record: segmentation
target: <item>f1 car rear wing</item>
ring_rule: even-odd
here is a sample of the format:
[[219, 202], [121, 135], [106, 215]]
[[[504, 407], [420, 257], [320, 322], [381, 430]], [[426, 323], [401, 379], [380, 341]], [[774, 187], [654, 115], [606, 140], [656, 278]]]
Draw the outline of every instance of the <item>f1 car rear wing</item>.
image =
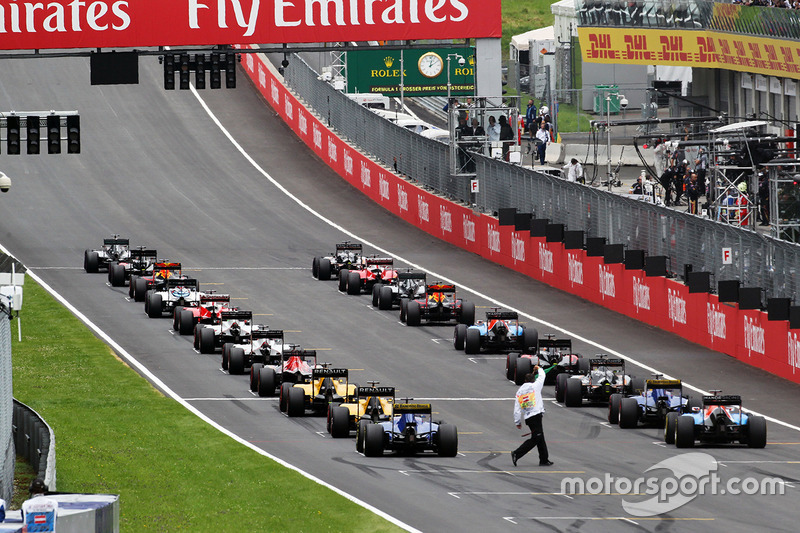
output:
[[590, 368], [602, 366], [611, 367], [624, 367], [624, 360], [622, 359], [592, 358], [594, 359], [590, 359]]
[[456, 293], [456, 286], [452, 284], [433, 283], [435, 284], [430, 284], [426, 285], [426, 293], [434, 293], [438, 292], [445, 293]]
[[365, 258], [364, 262], [366, 266], [389, 266], [393, 265], [393, 258], [369, 257], [371, 258]]
[[220, 320], [222, 321], [239, 320], [243, 321], [252, 320], [252, 311], [222, 311], [220, 314]]
[[201, 295], [200, 300], [201, 304], [206, 303], [230, 303], [230, 294], [211, 294], [205, 293]]
[[399, 272], [397, 277], [399, 281], [406, 280], [426, 280], [426, 274], [417, 272]]
[[312, 359], [316, 365], [316, 350], [304, 350], [295, 348], [290, 350], [284, 349], [282, 352], [282, 364], [292, 357], [298, 357], [307, 362]]
[[571, 339], [540, 338], [539, 339], [539, 347], [540, 349], [557, 351], [561, 352], [562, 351], [572, 353], [572, 344]]
[[167, 281], [167, 288], [183, 287], [192, 288], [196, 290], [199, 287], [199, 283], [197, 279], [189, 278], [180, 278], [170, 277]]
[[649, 379], [645, 381], [645, 389], [682, 389], [682, 384], [680, 380], [654, 379]]
[[518, 320], [518, 313], [510, 311], [491, 311], [486, 313], [487, 320]]
[[284, 339], [284, 330], [259, 329], [255, 329], [251, 331], [251, 335], [253, 339]]
[[432, 415], [432, 404], [410, 403], [401, 403], [399, 404], [395, 404], [393, 408], [393, 415], [413, 414], [422, 415]]
[[154, 249], [146, 249], [141, 248], [137, 249], [130, 250], [130, 256], [131, 260], [136, 261], [142, 261], [150, 259], [154, 262], [157, 258], [157, 251]]
[[356, 390], [356, 395], [360, 398], [380, 396], [381, 397], [395, 397], [395, 387], [358, 387]]
[[703, 396], [703, 405], [742, 405], [741, 395], [723, 395], [721, 396]]
[[362, 244], [356, 243], [345, 242], [336, 244], [336, 253], [348, 251], [358, 252], [362, 252], [363, 248]]
[[181, 262], [168, 262], [162, 261], [154, 263], [154, 271], [160, 271], [181, 272]]
[[129, 246], [129, 239], [125, 238], [105, 238], [103, 241], [103, 247], [114, 246]]
[[349, 373], [348, 369], [344, 368], [316, 368], [312, 370], [312, 379], [319, 379], [328, 377], [333, 378], [347, 378]]

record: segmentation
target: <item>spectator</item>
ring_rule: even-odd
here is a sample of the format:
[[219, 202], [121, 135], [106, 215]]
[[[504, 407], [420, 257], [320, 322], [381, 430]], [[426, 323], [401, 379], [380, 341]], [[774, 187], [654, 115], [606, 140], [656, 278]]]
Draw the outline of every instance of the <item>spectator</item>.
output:
[[22, 503], [23, 530], [28, 531], [33, 531], [45, 533], [52, 533], [56, 531], [56, 520], [58, 508], [58, 502], [45, 496], [48, 492], [47, 487], [42, 479], [37, 478], [32, 481], [29, 489], [30, 497], [31, 498]]
[[525, 115], [525, 131], [528, 132], [530, 138], [533, 139], [535, 135], [535, 124], [537, 117], [537, 111], [533, 99], [530, 99], [528, 103]]
[[770, 223], [770, 215], [769, 211], [770, 207], [769, 202], [770, 195], [769, 186], [769, 181], [767, 172], [762, 167], [762, 172], [759, 173], [758, 193], [760, 226], [768, 226]]
[[490, 142], [495, 141], [500, 141], [500, 126], [496, 122], [495, 116], [489, 116], [489, 126], [487, 132], [488, 139]]
[[636, 182], [632, 185], [631, 189], [630, 194], [637, 195], [643, 195], [644, 193], [644, 188], [641, 177], [638, 177]]
[[536, 134], [537, 144], [537, 155], [541, 165], [545, 165], [546, 148], [548, 143], [550, 142], [550, 135], [546, 128], [546, 123], [542, 121], [540, 124], [540, 127]]
[[688, 161], [684, 159], [680, 163], [675, 165], [673, 169], [673, 183], [675, 190], [675, 198], [674, 205], [678, 206], [682, 205], [681, 200], [684, 190], [684, 183], [686, 171], [688, 165]]
[[700, 187], [698, 181], [698, 176], [696, 172], [691, 173], [688, 181], [686, 184], [686, 192], [688, 203], [688, 212], [692, 214], [698, 214], [698, 202], [700, 195]]
[[695, 161], [695, 170], [697, 174], [700, 196], [706, 195], [705, 187], [706, 181], [706, 173], [708, 162], [708, 157], [703, 147], [700, 147], [698, 151], [698, 155]]
[[512, 128], [508, 123], [505, 115], [500, 115], [499, 119], [500, 131], [500, 141], [503, 141], [503, 156], [506, 160], [506, 156], [509, 151], [510, 147], [514, 140], [514, 132]]

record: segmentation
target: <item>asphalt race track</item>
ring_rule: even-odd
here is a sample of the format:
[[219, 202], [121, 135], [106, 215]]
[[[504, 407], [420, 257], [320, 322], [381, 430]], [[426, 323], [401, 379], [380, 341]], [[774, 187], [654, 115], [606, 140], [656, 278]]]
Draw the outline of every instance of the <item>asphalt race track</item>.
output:
[[[163, 74], [154, 57], [140, 60], [140, 86], [90, 87], [88, 59], [8, 60], [0, 84], [0, 110], [80, 110], [83, 154], [7, 156], [2, 145], [0, 168], [13, 179], [13, 189], [0, 198], [0, 242], [182, 398], [241, 437], [422, 531], [746, 531], [766, 527], [774, 531], [795, 531], [800, 471], [800, 388], [786, 381], [553, 289], [432, 238], [382, 210], [326, 168], [277, 118], [240, 73], [238, 89], [198, 93], [246, 154], [270, 176], [315, 211], [357, 236], [348, 236], [291, 200], [248, 160], [220, 130], [191, 91], [163, 91]], [[662, 515], [639, 517], [625, 513], [621, 502], [644, 497], [618, 494], [561, 494], [563, 477], [629, 479], [665, 474], [645, 470], [684, 451], [666, 446], [658, 429], [623, 430], [607, 425], [605, 407], [568, 409], [548, 400], [544, 427], [554, 466], [540, 469], [535, 452], [513, 467], [508, 453], [522, 440], [512, 421], [514, 385], [504, 377], [504, 355], [468, 357], [452, 348], [452, 326], [411, 328], [399, 324], [397, 313], [372, 310], [370, 298], [340, 295], [334, 282], [315, 282], [310, 271], [312, 256], [330, 253], [336, 241], [363, 239], [457, 283], [464, 298], [477, 302], [479, 317], [495, 302], [522, 311], [541, 334], [570, 332], [577, 351], [588, 355], [617, 352], [701, 389], [742, 395], [745, 407], [776, 419], [768, 422], [768, 446], [762, 450], [734, 447], [694, 449], [715, 457], [721, 479], [780, 476], [787, 482], [784, 496], [703, 494]], [[351, 368], [351, 379], [365, 385], [370, 379], [398, 388], [398, 396], [431, 402], [439, 418], [459, 426], [459, 453], [455, 459], [431, 456], [367, 458], [355, 452], [354, 439], [330, 439], [323, 418], [289, 419], [279, 412], [277, 400], [252, 396], [245, 377], [221, 372], [219, 357], [195, 353], [190, 340], [172, 333], [170, 319], [147, 319], [142, 305], [128, 301], [127, 290], [109, 287], [104, 274], [88, 275], [82, 269], [83, 252], [115, 233], [131, 238], [131, 244], [157, 248], [161, 257], [178, 260], [207, 288], [231, 294], [236, 304], [255, 313], [258, 321], [286, 331], [286, 340], [320, 350], [320, 359]], [[647, 378], [650, 372], [629, 363], [628, 372]]]

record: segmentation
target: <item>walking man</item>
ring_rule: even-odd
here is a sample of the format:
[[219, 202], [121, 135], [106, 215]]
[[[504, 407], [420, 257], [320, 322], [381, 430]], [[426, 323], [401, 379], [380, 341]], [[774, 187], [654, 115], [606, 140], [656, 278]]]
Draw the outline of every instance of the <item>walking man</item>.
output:
[[542, 426], [542, 418], [544, 410], [542, 391], [545, 379], [545, 372], [536, 364], [532, 373], [525, 375], [525, 383], [517, 390], [514, 411], [514, 417], [517, 428], [521, 430], [523, 418], [525, 423], [531, 429], [530, 439], [526, 440], [515, 450], [511, 452], [512, 463], [516, 466], [518, 460], [535, 447], [538, 447], [539, 459], [539, 466], [549, 466], [553, 464], [549, 459], [549, 457]]

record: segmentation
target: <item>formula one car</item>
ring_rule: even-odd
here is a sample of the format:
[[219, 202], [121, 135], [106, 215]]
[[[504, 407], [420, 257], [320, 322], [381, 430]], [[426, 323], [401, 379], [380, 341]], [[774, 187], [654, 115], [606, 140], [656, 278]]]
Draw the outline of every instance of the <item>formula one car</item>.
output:
[[555, 396], [558, 402], [563, 402], [568, 407], [580, 407], [585, 399], [593, 403], [607, 403], [612, 394], [618, 393], [626, 396], [643, 389], [643, 380], [638, 380], [634, 382], [632, 377], [625, 374], [625, 363], [623, 359], [610, 359], [604, 356], [589, 359], [589, 369], [586, 375], [570, 375], [565, 373], [559, 374], [556, 378]]
[[366, 424], [363, 428], [363, 442], [356, 445], [363, 447], [363, 452], [367, 457], [382, 456], [385, 450], [411, 455], [429, 450], [441, 456], [448, 457], [453, 457], [457, 455], [458, 447], [458, 434], [456, 426], [432, 421], [432, 404], [402, 403], [396, 403], [393, 407], [393, 413], [390, 420], [376, 423]]
[[[313, 369], [324, 367], [317, 365], [316, 350], [304, 350], [296, 345], [284, 345], [284, 349], [277, 357], [273, 353], [265, 363], [255, 362], [250, 369], [250, 389], [261, 397], [270, 397], [276, 395], [276, 388], [290, 387], [296, 383], [306, 383], [311, 381]], [[288, 390], [285, 394], [281, 394], [281, 402], [288, 402]], [[286, 406], [282, 403], [280, 411], [286, 411]]]
[[506, 360], [506, 378], [513, 381], [518, 385], [522, 385], [526, 374], [531, 373], [536, 365], [540, 366], [546, 373], [545, 385], [555, 384], [558, 374], [564, 373], [573, 374], [586, 374], [589, 369], [589, 360], [573, 352], [571, 339], [557, 339], [553, 334], [549, 334], [544, 338], [538, 339], [538, 349], [532, 354], [509, 353]]
[[188, 335], [193, 333], [196, 324], [218, 324], [220, 319], [221, 312], [235, 310], [235, 308], [230, 306], [230, 294], [216, 294], [213, 292], [201, 293], [199, 305], [192, 307], [185, 308], [180, 306], [175, 307], [173, 314], [173, 329], [181, 335]]
[[372, 291], [372, 302], [373, 306], [381, 310], [390, 310], [401, 305], [401, 299], [410, 299], [423, 298], [425, 293], [426, 279], [426, 274], [418, 272], [397, 272], [397, 276], [392, 279], [388, 284], [374, 284]]
[[113, 262], [108, 265], [108, 281], [112, 286], [119, 287], [123, 286], [134, 276], [146, 276], [153, 268], [153, 266], [157, 260], [157, 251], [153, 249], [147, 249], [144, 247], [140, 247], [130, 250], [130, 254], [127, 259], [117, 262]]
[[[678, 448], [694, 447], [696, 441], [706, 444], [717, 444], [738, 442], [753, 448], [765, 448], [767, 439], [766, 421], [764, 417], [754, 415], [743, 410], [741, 396], [737, 395], [719, 395], [719, 391], [713, 391], [714, 396], [703, 396], [701, 407], [693, 409], [691, 413], [685, 414], [670, 413], [667, 417], [665, 428], [665, 441], [669, 443], [673, 441]], [[674, 429], [674, 437], [669, 436]]]
[[480, 320], [470, 327], [465, 324], [456, 324], [454, 332], [454, 347], [458, 350], [463, 350], [469, 355], [483, 352], [498, 353], [512, 351], [526, 353], [531, 353], [536, 351], [538, 343], [538, 331], [534, 328], [527, 329], [519, 325], [518, 312], [502, 311], [495, 309], [487, 312], [485, 321]]
[[358, 444], [359, 428], [363, 440], [364, 425], [390, 420], [393, 412], [395, 393], [395, 387], [377, 387], [378, 381], [371, 381], [369, 387], [357, 387], [356, 396], [352, 402], [347, 402], [337, 405], [331, 404], [328, 411], [328, 431], [333, 438], [341, 438], [349, 436], [351, 431], [357, 431], [357, 451], [363, 451]]
[[127, 260], [130, 256], [129, 239], [123, 238], [119, 238], [119, 234], [112, 237], [104, 239], [102, 248], [95, 250], [85, 250], [84, 255], [84, 270], [88, 273], [95, 273], [102, 269], [107, 269], [110, 264]]
[[[285, 406], [288, 417], [304, 416], [307, 410], [311, 410], [315, 414], [326, 414], [330, 404], [339, 404], [353, 399], [356, 393], [357, 385], [349, 383], [349, 373], [347, 368], [314, 368], [312, 372], [312, 380], [308, 383], [297, 383], [285, 389], [287, 396]], [[283, 397], [284, 388], [280, 390]]]
[[145, 313], [151, 318], [161, 318], [164, 312], [168, 312], [171, 316], [176, 307], [191, 307], [199, 305], [200, 301], [199, 282], [195, 279], [182, 276], [177, 276], [166, 279], [166, 286], [161, 290], [152, 290], [148, 291], [145, 301]]
[[339, 290], [342, 290], [349, 295], [357, 295], [363, 293], [372, 294], [374, 286], [380, 286], [388, 283], [397, 276], [397, 272], [393, 268], [393, 259], [390, 257], [385, 258], [381, 257], [368, 257], [362, 259], [357, 269], [351, 269], [341, 268], [339, 278]]
[[401, 300], [400, 315], [400, 320], [410, 326], [420, 326], [423, 319], [429, 322], [443, 322], [454, 321], [469, 326], [475, 323], [475, 304], [456, 297], [456, 289], [455, 285], [438, 282], [426, 285], [424, 299]]
[[312, 276], [319, 280], [328, 280], [332, 277], [339, 277], [340, 270], [356, 268], [361, 259], [363, 249], [362, 244], [346, 242], [336, 244], [335, 251], [331, 256], [325, 256], [315, 257], [312, 262]]
[[[692, 412], [692, 407], [700, 407], [700, 402], [683, 395], [682, 384], [681, 380], [663, 379], [659, 376], [654, 379], [645, 380], [641, 391], [635, 390], [633, 396], [625, 397], [617, 392], [609, 397], [608, 422], [614, 424], [618, 424], [620, 428], [636, 428], [640, 423], [661, 428], [665, 426], [667, 418], [671, 413], [675, 416]], [[635, 379], [634, 388], [640, 384]]]
[[283, 330], [271, 330], [267, 325], [258, 325], [252, 327], [249, 335], [245, 342], [235, 344], [229, 343], [228, 349], [223, 349], [222, 360], [222, 368], [227, 369], [230, 374], [234, 375], [243, 374], [255, 364], [266, 364], [280, 357], [283, 351], [284, 334]]
[[166, 284], [166, 280], [171, 277], [181, 275], [181, 263], [177, 262], [159, 261], [154, 264], [152, 270], [149, 270], [145, 275], [139, 276], [134, 275], [131, 279], [129, 285], [129, 297], [136, 302], [141, 302], [145, 301], [148, 290], [161, 290]]
[[205, 354], [210, 354], [215, 352], [217, 348], [221, 348], [227, 343], [240, 344], [249, 338], [252, 322], [252, 311], [230, 310], [232, 311], [221, 311], [219, 323], [215, 324], [196, 324], [194, 331], [194, 348]]

